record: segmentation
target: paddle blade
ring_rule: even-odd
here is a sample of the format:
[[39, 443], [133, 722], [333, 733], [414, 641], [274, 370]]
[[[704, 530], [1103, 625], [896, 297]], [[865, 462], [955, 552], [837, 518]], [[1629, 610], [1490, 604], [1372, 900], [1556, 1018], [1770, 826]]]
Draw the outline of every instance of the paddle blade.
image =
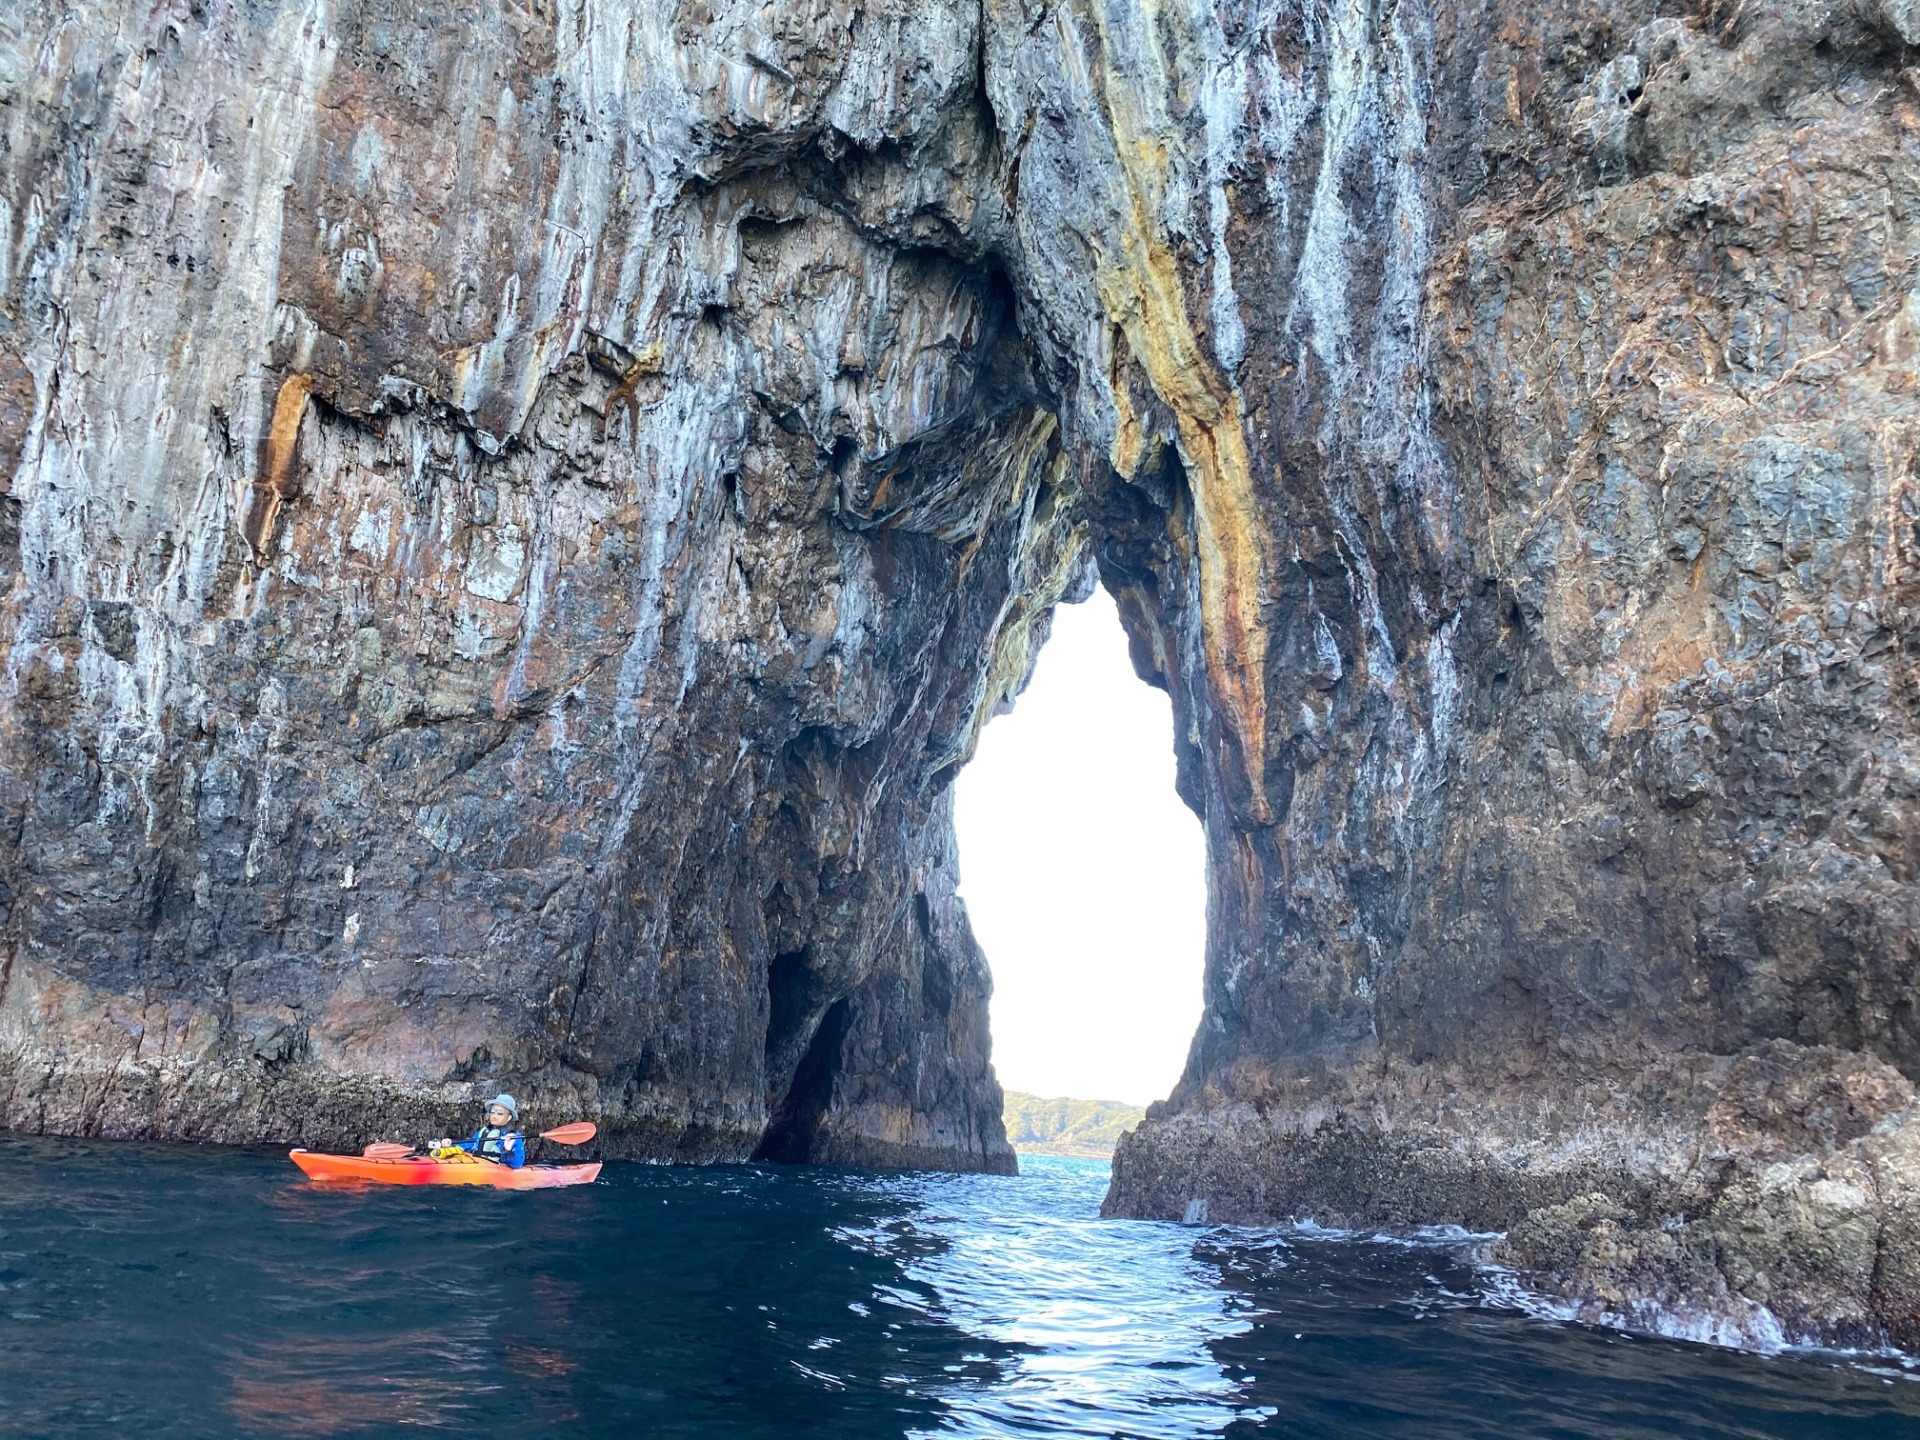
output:
[[549, 1131], [541, 1132], [539, 1138], [556, 1142], [565, 1145], [580, 1145], [590, 1140], [597, 1134], [597, 1128], [592, 1122], [576, 1122], [561, 1126]]
[[412, 1153], [412, 1147], [399, 1142], [376, 1142], [365, 1147], [362, 1153], [364, 1158], [380, 1160], [389, 1160], [405, 1158]]

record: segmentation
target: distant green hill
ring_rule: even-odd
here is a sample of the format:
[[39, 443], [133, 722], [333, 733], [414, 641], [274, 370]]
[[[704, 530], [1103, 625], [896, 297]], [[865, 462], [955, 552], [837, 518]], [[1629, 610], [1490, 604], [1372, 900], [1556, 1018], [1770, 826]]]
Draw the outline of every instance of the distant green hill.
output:
[[1016, 1150], [1045, 1154], [1105, 1158], [1110, 1157], [1120, 1135], [1143, 1120], [1143, 1108], [1114, 1102], [1038, 1097], [1017, 1092], [1005, 1093], [1004, 1116], [1007, 1137]]

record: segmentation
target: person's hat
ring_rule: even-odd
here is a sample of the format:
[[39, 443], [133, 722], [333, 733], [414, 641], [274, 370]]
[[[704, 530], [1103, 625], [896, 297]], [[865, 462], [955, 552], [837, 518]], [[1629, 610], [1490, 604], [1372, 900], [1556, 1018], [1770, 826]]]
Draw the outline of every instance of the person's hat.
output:
[[504, 1107], [517, 1118], [518, 1107], [514, 1097], [509, 1094], [501, 1093], [488, 1102], [487, 1108], [491, 1109], [496, 1106]]

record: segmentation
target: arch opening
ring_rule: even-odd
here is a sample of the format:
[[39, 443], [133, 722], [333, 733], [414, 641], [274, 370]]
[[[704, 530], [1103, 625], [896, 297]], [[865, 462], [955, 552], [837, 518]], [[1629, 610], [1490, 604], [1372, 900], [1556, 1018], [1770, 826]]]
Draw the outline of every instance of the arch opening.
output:
[[1144, 1105], [1169, 1094], [1180, 1075], [1201, 1014], [1206, 924], [1205, 845], [1200, 821], [1176, 794], [1171, 701], [1135, 674], [1114, 599], [1101, 587], [1085, 603], [1059, 606], [1031, 679], [1012, 710], [991, 722], [955, 787], [962, 898], [993, 973], [992, 1028], [995, 1071], [1008, 1094]]

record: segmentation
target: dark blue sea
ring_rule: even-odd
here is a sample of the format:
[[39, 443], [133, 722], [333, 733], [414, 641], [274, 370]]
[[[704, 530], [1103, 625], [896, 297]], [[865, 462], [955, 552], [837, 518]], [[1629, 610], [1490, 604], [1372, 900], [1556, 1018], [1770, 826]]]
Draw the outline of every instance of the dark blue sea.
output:
[[0, 1139], [0, 1433], [9, 1436], [275, 1436], [700, 1437], [705, 1440], [938, 1436], [1253, 1437], [1920, 1437], [1920, 1379], [1896, 1360], [1811, 1354], [1754, 1355], [1557, 1323], [1501, 1307], [1462, 1247], [1100, 1220], [1104, 1164], [1027, 1157], [1020, 1178], [888, 1175], [766, 1167], [686, 1169], [609, 1165], [597, 1186], [543, 1192], [326, 1186], [305, 1182], [280, 1152]]

